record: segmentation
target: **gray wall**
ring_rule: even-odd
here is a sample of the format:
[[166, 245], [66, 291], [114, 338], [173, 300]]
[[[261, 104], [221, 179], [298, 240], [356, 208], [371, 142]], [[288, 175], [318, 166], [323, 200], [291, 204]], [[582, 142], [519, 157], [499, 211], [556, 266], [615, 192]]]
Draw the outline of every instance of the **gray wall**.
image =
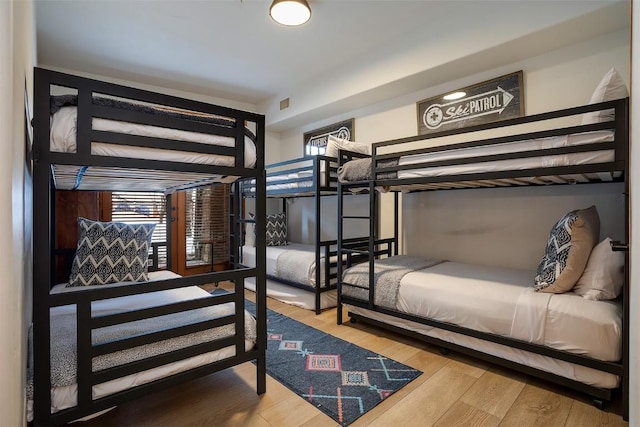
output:
[[[567, 212], [596, 205], [601, 221], [601, 238], [610, 237], [614, 240], [622, 240], [624, 236], [624, 214], [623, 183], [591, 185], [569, 185], [542, 187], [479, 189], [414, 193], [403, 195], [404, 231], [405, 252], [413, 255], [486, 265], [502, 266], [535, 270], [542, 256], [551, 227]], [[420, 236], [419, 240], [411, 236]]]

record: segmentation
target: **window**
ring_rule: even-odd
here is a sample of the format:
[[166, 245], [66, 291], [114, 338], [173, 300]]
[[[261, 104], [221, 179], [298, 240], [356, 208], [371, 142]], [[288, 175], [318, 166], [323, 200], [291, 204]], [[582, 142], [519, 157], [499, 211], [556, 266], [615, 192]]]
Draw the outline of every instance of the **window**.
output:
[[144, 192], [121, 192], [103, 193], [103, 220], [107, 220], [131, 223], [155, 223], [156, 227], [152, 239], [152, 246], [157, 246], [158, 254], [158, 268], [167, 268], [167, 257], [171, 256], [171, 269], [181, 275], [199, 274], [226, 267], [229, 257], [229, 206], [230, 186], [225, 183], [193, 189], [174, 193], [170, 197], [172, 206], [170, 223], [172, 248], [167, 248], [166, 196], [162, 193]]
[[205, 187], [188, 190], [185, 195], [185, 221], [186, 257], [187, 267], [208, 265], [212, 266], [219, 263], [226, 263], [229, 258], [229, 199], [230, 185], [214, 185]]
[[111, 192], [111, 221], [130, 223], [132, 224], [149, 223], [157, 224], [152, 237], [152, 247], [156, 243], [158, 247], [158, 267], [165, 267], [167, 263], [167, 251], [166, 244], [167, 240], [166, 213], [166, 200], [163, 193], [147, 192]]

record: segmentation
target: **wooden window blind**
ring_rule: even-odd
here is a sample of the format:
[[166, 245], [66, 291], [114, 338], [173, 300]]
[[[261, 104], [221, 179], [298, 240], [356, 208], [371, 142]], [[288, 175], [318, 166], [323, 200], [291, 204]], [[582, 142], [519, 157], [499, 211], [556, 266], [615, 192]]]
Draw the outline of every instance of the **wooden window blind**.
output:
[[212, 265], [228, 262], [229, 258], [229, 202], [230, 186], [226, 184], [218, 184], [211, 186], [193, 189], [186, 191], [185, 215], [186, 221], [186, 254], [187, 266]]

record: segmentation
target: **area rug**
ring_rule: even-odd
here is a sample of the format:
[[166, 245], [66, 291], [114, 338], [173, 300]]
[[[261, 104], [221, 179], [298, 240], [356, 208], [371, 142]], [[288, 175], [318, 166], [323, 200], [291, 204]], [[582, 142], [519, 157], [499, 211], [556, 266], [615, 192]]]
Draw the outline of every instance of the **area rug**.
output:
[[[271, 310], [267, 310], [267, 329], [268, 341], [266, 359], [266, 370], [269, 375], [303, 398], [343, 426], [347, 426], [395, 392], [419, 376], [422, 372], [311, 327]], [[247, 300], [247, 310], [255, 314], [255, 305]]]

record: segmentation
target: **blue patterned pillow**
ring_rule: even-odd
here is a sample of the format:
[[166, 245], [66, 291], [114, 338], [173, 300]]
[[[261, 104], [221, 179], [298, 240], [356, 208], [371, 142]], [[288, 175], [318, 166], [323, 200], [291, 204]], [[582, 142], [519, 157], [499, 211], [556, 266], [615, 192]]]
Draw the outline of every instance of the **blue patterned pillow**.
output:
[[550, 232], [545, 252], [537, 269], [537, 273], [534, 280], [534, 288], [538, 291], [554, 293], [562, 293], [571, 290], [582, 274], [586, 265], [592, 249], [598, 241], [600, 224], [599, 217], [595, 205], [590, 208], [572, 211], [563, 216], [553, 227]]
[[155, 224], [130, 224], [114, 222], [104, 222], [94, 221], [84, 218], [78, 218], [80, 233], [76, 253], [73, 261], [71, 273], [67, 287], [98, 285], [128, 281], [139, 282], [148, 280], [147, 267], [148, 253]]

